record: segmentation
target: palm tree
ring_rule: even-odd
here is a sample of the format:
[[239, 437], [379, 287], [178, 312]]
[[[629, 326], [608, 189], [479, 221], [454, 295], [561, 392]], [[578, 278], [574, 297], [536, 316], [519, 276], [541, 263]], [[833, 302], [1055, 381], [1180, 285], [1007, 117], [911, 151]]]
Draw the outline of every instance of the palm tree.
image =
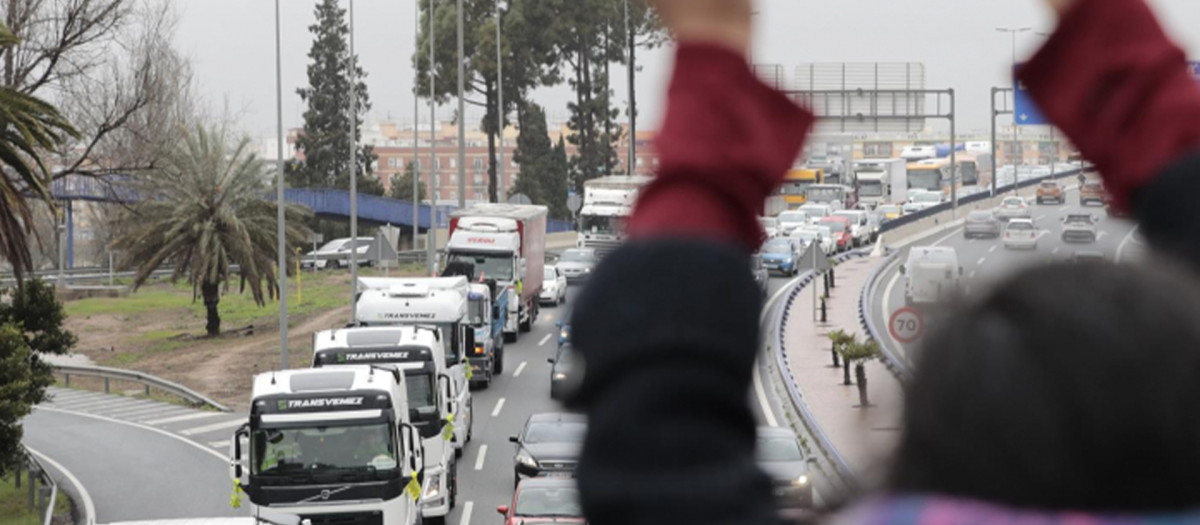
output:
[[[54, 149], [70, 137], [77, 137], [78, 133], [55, 107], [41, 100], [5, 86], [0, 86], [0, 168], [3, 172], [0, 176], [0, 259], [10, 262], [15, 277], [21, 282], [25, 272], [33, 270], [33, 261], [29, 246], [29, 233], [33, 231], [33, 214], [26, 199], [32, 197], [51, 202], [45, 181], [49, 172], [41, 159], [45, 153]], [[0, 52], [18, 44], [20, 40], [5, 26], [0, 23]]]
[[[141, 286], [164, 263], [174, 267], [173, 280], [185, 277], [192, 286], [194, 297], [201, 296], [207, 311], [207, 335], [220, 335], [220, 319], [217, 307], [222, 291], [228, 292], [232, 265], [239, 265], [240, 291], [250, 290], [259, 306], [263, 306], [268, 295], [273, 298], [278, 290], [276, 268], [276, 204], [266, 198], [268, 190], [264, 163], [249, 152], [249, 141], [244, 139], [234, 144], [227, 140], [223, 130], [198, 128], [168, 155], [162, 167], [147, 178], [142, 200], [126, 219], [130, 227], [113, 244], [120, 251], [122, 267], [136, 267], [134, 290]], [[288, 204], [286, 236], [290, 246], [298, 246], [310, 233], [304, 225], [311, 214], [303, 208]]]

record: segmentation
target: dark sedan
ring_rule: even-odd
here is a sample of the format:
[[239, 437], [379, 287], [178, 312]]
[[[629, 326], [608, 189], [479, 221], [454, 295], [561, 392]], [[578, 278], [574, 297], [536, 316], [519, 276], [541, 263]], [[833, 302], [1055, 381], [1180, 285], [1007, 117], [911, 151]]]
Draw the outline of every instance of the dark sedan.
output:
[[573, 477], [587, 427], [586, 417], [578, 414], [558, 413], [541, 413], [530, 416], [520, 435], [510, 437], [510, 441], [518, 445], [514, 462], [514, 485], [523, 479], [539, 477]]
[[579, 365], [579, 361], [572, 345], [568, 342], [560, 347], [555, 358], [551, 358], [547, 361], [552, 365], [551, 372], [551, 398], [557, 400], [564, 399], [579, 386], [582, 380], [582, 369]]

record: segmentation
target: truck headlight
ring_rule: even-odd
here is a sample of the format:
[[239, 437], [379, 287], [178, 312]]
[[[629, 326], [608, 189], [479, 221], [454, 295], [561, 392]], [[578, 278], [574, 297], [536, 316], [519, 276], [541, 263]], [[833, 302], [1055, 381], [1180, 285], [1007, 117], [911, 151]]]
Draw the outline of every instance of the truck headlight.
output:
[[553, 376], [553, 380], [564, 380], [568, 377], [565, 373], [559, 372], [560, 373], [555, 373]]
[[525, 450], [518, 451], [516, 458], [516, 462], [521, 465], [533, 469], [539, 469], [539, 466], [535, 459]]
[[428, 475], [426, 478], [426, 485], [423, 494], [423, 499], [430, 500], [440, 496], [440, 491], [441, 473], [434, 473]]
[[792, 484], [799, 487], [802, 486], [807, 486], [809, 482], [809, 479], [807, 475], [801, 475], [792, 480]]

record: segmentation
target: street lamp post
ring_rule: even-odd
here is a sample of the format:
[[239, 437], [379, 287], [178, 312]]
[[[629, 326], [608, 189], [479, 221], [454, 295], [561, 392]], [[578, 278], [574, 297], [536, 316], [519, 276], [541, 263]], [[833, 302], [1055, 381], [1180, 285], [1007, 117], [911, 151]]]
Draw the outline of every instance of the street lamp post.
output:
[[[498, 109], [497, 107], [499, 144], [497, 159], [497, 186], [502, 186], [506, 170], [505, 163], [505, 139], [504, 135], [505, 123], [504, 87], [502, 46], [501, 42], [502, 20], [501, 4], [497, 0], [496, 7], [496, 31], [497, 65]], [[496, 188], [497, 196], [500, 188]]]
[[427, 231], [427, 274], [432, 275], [435, 269], [438, 218], [437, 201], [439, 190], [438, 180], [436, 129], [436, 110], [435, 87], [436, 79], [435, 26], [436, 0], [429, 0], [429, 51], [430, 55], [429, 72], [429, 100], [431, 120], [430, 139], [430, 180], [431, 186], [429, 194], [430, 204], [430, 225]]
[[[1016, 77], [1016, 43], [1018, 34], [1031, 31], [1032, 27], [1016, 27], [1012, 28], [998, 27], [995, 29], [999, 32], [1011, 34], [1012, 40], [1012, 65], [1011, 69], [1013, 81], [1013, 98], [1014, 102], [1013, 115], [1013, 138], [1011, 151], [1013, 154], [1012, 164], [1013, 168], [1013, 181], [1014, 195], [1018, 190], [1019, 175], [1017, 165], [1018, 156], [1021, 156], [1018, 152], [1018, 118], [1015, 108], [1015, 103], [1018, 87]], [[993, 178], [997, 175], [993, 173]]]
[[458, 174], [458, 205], [459, 209], [465, 208], [466, 187], [465, 182], [466, 174], [465, 159], [465, 128], [466, 124], [465, 111], [465, 73], [464, 32], [464, 17], [463, 0], [457, 0], [457, 41], [458, 63]]
[[350, 288], [351, 322], [356, 318], [356, 306], [358, 267], [357, 245], [358, 229], [357, 198], [357, 124], [356, 120], [357, 106], [357, 94], [355, 72], [355, 40], [354, 17], [354, 0], [349, 0], [349, 56], [348, 73], [350, 90], [349, 105], [350, 149], [349, 181], [350, 193], [350, 236], [352, 240], [349, 261], [351, 276]]
[[635, 38], [631, 31], [629, 5], [629, 0], [624, 0], [624, 19], [626, 34], [628, 41], [628, 65], [629, 113], [628, 162], [627, 173], [631, 176], [635, 174], [636, 160], [636, 108], [635, 75], [636, 71], [635, 58]]
[[[411, 165], [413, 169], [412, 208], [412, 249], [416, 250], [419, 233], [419, 189], [420, 171], [418, 165], [420, 156], [419, 139], [419, 106], [418, 73], [414, 65], [414, 84], [413, 88], [414, 98], [414, 128], [412, 133], [413, 141], [413, 157]], [[419, 52], [419, 35], [420, 23], [419, 19], [420, 9], [420, 0], [414, 0], [414, 55]]]
[[277, 108], [277, 160], [276, 164], [277, 202], [277, 270], [280, 278], [279, 295], [280, 304], [279, 319], [281, 370], [289, 369], [288, 342], [288, 307], [287, 284], [287, 262], [285, 228], [285, 186], [283, 148], [282, 104], [280, 0], [275, 0], [276, 88]]

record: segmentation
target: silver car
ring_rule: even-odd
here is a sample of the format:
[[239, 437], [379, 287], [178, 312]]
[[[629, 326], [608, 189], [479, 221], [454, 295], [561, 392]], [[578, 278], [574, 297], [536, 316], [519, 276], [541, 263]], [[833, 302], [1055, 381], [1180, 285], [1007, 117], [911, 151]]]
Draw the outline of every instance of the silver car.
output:
[[1004, 199], [995, 212], [997, 218], [1003, 221], [1008, 221], [1014, 219], [1032, 219], [1032, 210], [1027, 201], [1021, 197], [1009, 197]]
[[595, 249], [589, 248], [574, 248], [565, 250], [555, 265], [564, 275], [568, 281], [580, 281], [589, 278], [594, 271], [598, 260]]
[[1095, 243], [1098, 237], [1096, 225], [1096, 217], [1089, 214], [1069, 214], [1063, 218], [1063, 228], [1061, 237], [1064, 242], [1071, 243]]
[[789, 429], [781, 427], [759, 427], [756, 450], [757, 465], [772, 478], [777, 504], [782, 511], [793, 509], [811, 509], [814, 503], [813, 492], [813, 479], [809, 468], [814, 458], [807, 457], [801, 448], [798, 437]]
[[968, 239], [977, 237], [992, 238], [998, 238], [1001, 234], [1001, 224], [992, 211], [974, 211], [969, 214], [965, 220], [964, 235]]

